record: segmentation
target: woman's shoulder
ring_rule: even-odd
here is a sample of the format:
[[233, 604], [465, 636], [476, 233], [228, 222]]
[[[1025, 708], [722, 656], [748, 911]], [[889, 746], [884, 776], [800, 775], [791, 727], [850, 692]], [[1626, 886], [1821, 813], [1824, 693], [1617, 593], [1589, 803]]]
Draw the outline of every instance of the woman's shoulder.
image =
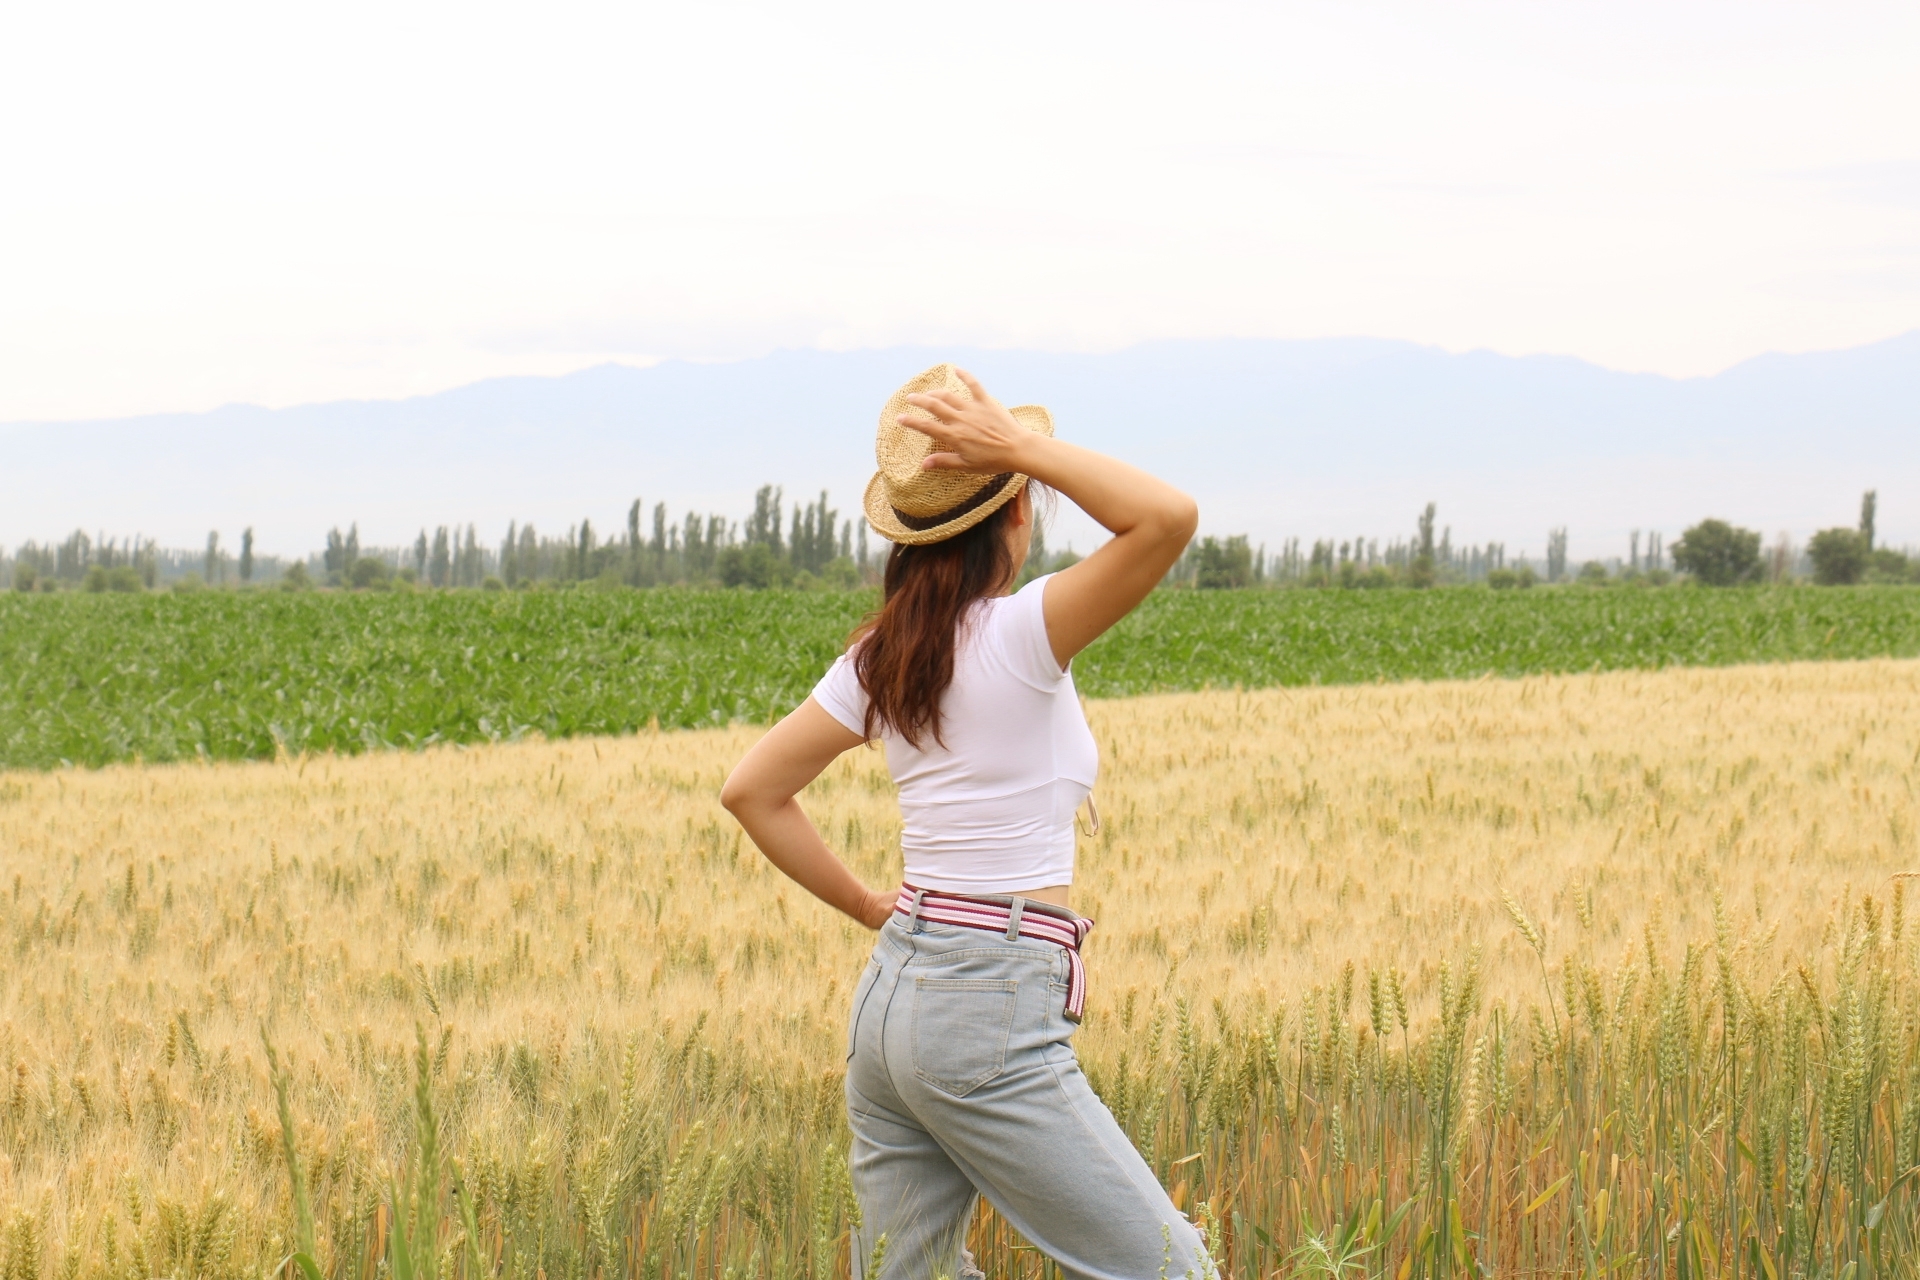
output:
[[1039, 611], [1046, 585], [1053, 575], [1047, 574], [1036, 577], [1008, 594], [986, 598], [985, 603], [999, 611]]
[[837, 721], [855, 733], [863, 733], [868, 699], [860, 680], [855, 658], [857, 645], [837, 657], [813, 688], [810, 696]]
[[1016, 590], [1003, 595], [987, 596], [976, 599], [962, 615], [962, 641], [982, 632], [998, 633], [1030, 623], [1042, 615], [1042, 596], [1045, 580], [1044, 576], [1023, 585]]
[[1051, 575], [1043, 575], [1026, 584], [1010, 595], [991, 598], [991, 614], [984, 619], [995, 640], [995, 647], [1011, 669], [1030, 682], [1049, 687], [1060, 680], [1063, 674], [1053, 656], [1046, 630], [1043, 601], [1046, 584]]

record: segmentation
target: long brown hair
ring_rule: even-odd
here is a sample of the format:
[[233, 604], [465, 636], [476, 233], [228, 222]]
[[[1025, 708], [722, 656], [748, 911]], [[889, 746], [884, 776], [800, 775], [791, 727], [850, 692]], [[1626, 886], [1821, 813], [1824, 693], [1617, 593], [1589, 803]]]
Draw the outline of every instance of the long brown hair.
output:
[[1023, 499], [1016, 498], [976, 525], [948, 539], [924, 545], [894, 545], [884, 570], [882, 607], [853, 634], [855, 670], [868, 699], [863, 732], [871, 740], [890, 727], [918, 749], [927, 733], [942, 746], [939, 704], [953, 677], [960, 627], [971, 605], [1005, 587], [1016, 569], [1005, 529]]

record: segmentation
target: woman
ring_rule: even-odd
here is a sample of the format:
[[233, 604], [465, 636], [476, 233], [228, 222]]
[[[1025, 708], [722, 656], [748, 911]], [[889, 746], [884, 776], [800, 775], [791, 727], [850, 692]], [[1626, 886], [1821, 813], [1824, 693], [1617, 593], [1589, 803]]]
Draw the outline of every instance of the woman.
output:
[[[880, 933], [871, 962], [853, 997], [846, 1088], [853, 1145], [850, 1170], [863, 1221], [852, 1248], [857, 1278], [882, 1234], [888, 1277], [978, 1276], [962, 1247], [978, 1195], [1072, 1276], [1130, 1278], [1212, 1274], [1202, 1243], [1081, 1074], [1070, 1043], [1086, 991], [1078, 947], [1091, 923], [1070, 910], [1075, 814], [1094, 783], [1098, 754], [1069, 675], [1070, 659], [1142, 601], [1187, 546], [1197, 522], [1196, 504], [1169, 485], [1118, 461], [1055, 439], [1044, 408], [1002, 408], [969, 374], [941, 365], [902, 387], [883, 411], [865, 510], [871, 526], [895, 544], [885, 567], [884, 602], [804, 703], [761, 739], [726, 780], [721, 799], [772, 864], [824, 902]], [[882, 739], [903, 811], [904, 886], [870, 890], [828, 848], [795, 797], [844, 750]], [[1034, 528], [1030, 478], [1067, 496], [1115, 536], [1083, 561], [1012, 592]]]

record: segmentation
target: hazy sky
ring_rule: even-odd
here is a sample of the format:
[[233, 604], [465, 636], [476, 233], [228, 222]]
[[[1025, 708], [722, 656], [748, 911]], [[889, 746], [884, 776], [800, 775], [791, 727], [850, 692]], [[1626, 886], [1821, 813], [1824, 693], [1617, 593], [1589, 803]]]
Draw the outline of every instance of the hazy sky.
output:
[[1287, 3], [856, 5], [630, 4], [92, 4], [11, 4], [0, 24], [0, 421], [418, 393], [500, 373], [562, 372], [606, 360], [739, 357], [785, 346], [863, 347], [915, 341], [1101, 350], [1153, 337], [1374, 335], [1514, 353], [1567, 352], [1619, 368], [1702, 374], [1761, 351], [1849, 346], [1920, 325], [1920, 5], [1822, 3]]

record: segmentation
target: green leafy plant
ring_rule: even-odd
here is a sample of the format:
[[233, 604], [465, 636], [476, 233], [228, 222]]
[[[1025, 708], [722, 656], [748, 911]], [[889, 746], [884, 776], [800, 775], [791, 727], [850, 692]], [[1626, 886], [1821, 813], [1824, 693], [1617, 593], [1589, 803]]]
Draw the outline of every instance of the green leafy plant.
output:
[[[128, 760], [273, 758], [281, 752], [355, 752], [544, 735], [554, 737], [767, 720], [800, 703], [875, 599], [870, 592], [649, 591], [331, 592], [66, 593], [50, 598], [0, 592], [0, 768]], [[1920, 654], [1920, 590], [1869, 585], [1853, 592], [1162, 590], [1074, 661], [1076, 686], [1091, 698], [1202, 688], [1300, 685]]]

